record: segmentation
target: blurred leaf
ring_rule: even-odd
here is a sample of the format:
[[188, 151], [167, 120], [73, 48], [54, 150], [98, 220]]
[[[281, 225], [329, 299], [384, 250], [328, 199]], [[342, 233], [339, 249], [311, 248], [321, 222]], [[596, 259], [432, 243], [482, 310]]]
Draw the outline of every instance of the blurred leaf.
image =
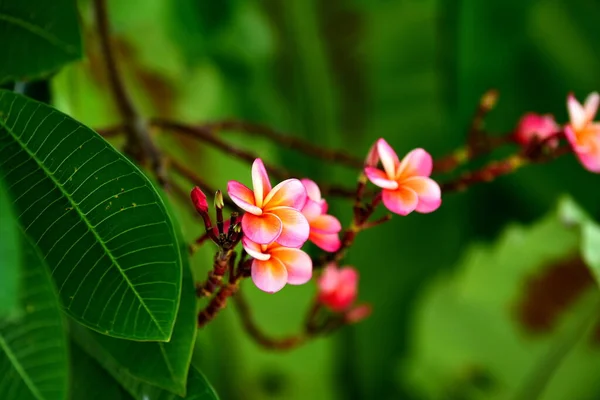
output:
[[76, 400], [80, 399], [93, 400], [129, 400], [133, 399], [101, 366], [74, 342], [72, 341], [70, 346], [72, 374], [70, 390], [71, 399]]
[[567, 198], [562, 200], [560, 207], [560, 213], [561, 217], [565, 223], [577, 225], [581, 231], [581, 253], [584, 260], [591, 269], [597, 281], [600, 285], [600, 225], [597, 223], [582, 209], [571, 199]]
[[23, 252], [22, 256], [23, 264], [20, 289], [20, 303], [23, 311], [19, 319], [6, 323], [0, 323], [0, 399], [5, 400], [57, 400], [66, 398], [68, 373], [66, 336], [58, 301], [54, 288], [42, 256], [23, 234], [21, 238]]
[[183, 248], [183, 275], [181, 303], [179, 309], [171, 340], [167, 343], [157, 342], [136, 342], [108, 337], [89, 330], [77, 324], [72, 324], [72, 333], [77, 343], [99, 362], [116, 379], [121, 382], [128, 377], [148, 383], [180, 395], [184, 397], [186, 388], [186, 380], [196, 334], [196, 300], [192, 277], [185, 248]]
[[172, 223], [158, 194], [147, 178], [132, 164], [95, 133], [81, 124], [48, 106], [3, 90], [0, 94], [0, 151], [3, 160], [0, 169], [7, 183], [9, 192], [14, 198], [20, 222], [41, 252], [50, 268], [66, 311], [85, 326], [111, 336], [140, 340], [169, 340], [178, 308], [181, 282], [181, 261]]
[[63, 64], [80, 58], [82, 54], [81, 41], [77, 17], [77, 11], [75, 1], [71, 0], [23, 0], [19, 1], [0, 1], [0, 40], [3, 44], [3, 61], [0, 67], [0, 83], [11, 80], [27, 80], [45, 75], [57, 69]]
[[16, 219], [13, 213], [11, 202], [6, 192], [4, 183], [0, 178], [0, 222], [0, 260], [2, 260], [2, 268], [0, 268], [0, 321], [8, 315], [12, 314], [17, 310], [18, 298], [18, 279], [20, 272], [20, 258], [21, 256], [19, 239], [20, 235]]
[[410, 362], [404, 365], [401, 371], [419, 393], [430, 399], [454, 398], [473, 399], [540, 398], [547, 399], [590, 398], [598, 388], [597, 372], [600, 367], [600, 346], [590, 327], [597, 329], [599, 298], [591, 275], [578, 254], [579, 236], [577, 231], [564, 225], [564, 219], [558, 212], [528, 228], [511, 226], [493, 247], [474, 246], [468, 251], [455, 275], [440, 277], [425, 294], [419, 307], [413, 337], [415, 349]]

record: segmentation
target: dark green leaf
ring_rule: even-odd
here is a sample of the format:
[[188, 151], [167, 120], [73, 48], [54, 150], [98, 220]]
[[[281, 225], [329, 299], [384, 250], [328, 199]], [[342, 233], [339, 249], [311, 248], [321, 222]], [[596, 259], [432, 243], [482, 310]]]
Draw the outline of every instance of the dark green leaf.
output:
[[3, 60], [0, 66], [0, 82], [12, 80], [23, 80], [38, 77], [51, 72], [67, 62], [80, 58], [82, 54], [81, 41], [77, 17], [76, 2], [72, 0], [21, 0], [17, 1], [0, 1], [0, 41], [3, 45]]
[[6, 192], [3, 182], [0, 179], [0, 259], [2, 263], [0, 270], [0, 320], [8, 315], [13, 313], [17, 308], [17, 287], [20, 262], [19, 239], [20, 235], [18, 226], [12, 210], [12, 206]]
[[[72, 333], [78, 343], [118, 380], [125, 384], [131, 378], [135, 381], [142, 381], [181, 395], [185, 395], [186, 380], [196, 334], [196, 302], [192, 278], [188, 263], [184, 261], [182, 297], [171, 341], [167, 343], [157, 342], [135, 342], [121, 339], [113, 338], [93, 332], [77, 324], [73, 324]], [[182, 259], [187, 261], [187, 256]]]
[[160, 197], [150, 182], [136, 167], [93, 131], [53, 108], [3, 90], [0, 94], [0, 176], [4, 176], [9, 192], [14, 198], [19, 221], [40, 250], [49, 266], [65, 310], [82, 324], [107, 335], [137, 340], [170, 340], [179, 302], [181, 283], [181, 262], [173, 226]]
[[72, 373], [71, 385], [70, 389], [71, 399], [76, 400], [82, 399], [89, 400], [131, 400], [132, 398], [108, 373], [92, 358], [75, 343], [72, 341], [70, 346]]
[[23, 251], [22, 257], [23, 263], [20, 299], [23, 312], [19, 319], [0, 325], [0, 400], [52, 400], [65, 399], [68, 373], [66, 335], [59, 306], [54, 287], [42, 258], [28, 238], [22, 235]]

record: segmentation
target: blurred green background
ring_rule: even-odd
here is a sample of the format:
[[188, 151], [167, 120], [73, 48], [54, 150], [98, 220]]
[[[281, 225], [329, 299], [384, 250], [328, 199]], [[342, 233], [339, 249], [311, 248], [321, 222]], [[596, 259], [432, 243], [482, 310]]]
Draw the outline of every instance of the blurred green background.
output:
[[[509, 132], [524, 112], [553, 113], [561, 123], [566, 121], [565, 95], [572, 90], [580, 99], [600, 87], [600, 3], [594, 0], [501, 1], [365, 0], [208, 1], [194, 0], [113, 0], [108, 5], [121, 68], [135, 100], [144, 114], [197, 123], [232, 117], [264, 124], [323, 146], [341, 148], [361, 158], [378, 137], [385, 137], [401, 156], [414, 147], [426, 147], [436, 158], [461, 146], [480, 95], [492, 86], [500, 91], [500, 102], [487, 121], [489, 131]], [[600, 177], [584, 171], [571, 155], [547, 165], [532, 166], [490, 184], [474, 187], [466, 193], [443, 195], [443, 206], [433, 215], [409, 215], [361, 235], [346, 261], [360, 270], [360, 299], [373, 304], [374, 314], [364, 322], [285, 354], [263, 351], [246, 336], [231, 306], [199, 335], [193, 363], [201, 367], [223, 399], [447, 399], [516, 398], [532, 372], [563, 340], [561, 331], [549, 330], [533, 336], [519, 331], [507, 310], [528, 287], [522, 287], [532, 270], [541, 271], [576, 251], [577, 239], [560, 224], [549, 222], [500, 234], [510, 224], [529, 225], [552, 211], [561, 195], [568, 194], [590, 214], [600, 217]], [[88, 3], [83, 0], [81, 10], [86, 58], [62, 70], [51, 82], [53, 104], [93, 128], [104, 128], [119, 122], [110, 97]], [[273, 334], [291, 333], [300, 328], [303, 312], [315, 291], [314, 284], [288, 288], [275, 295], [264, 294], [245, 282], [260, 323]], [[157, 138], [172, 156], [179, 158], [212, 183], [224, 189], [229, 178], [250, 183], [250, 167], [198, 143], [164, 135]], [[357, 171], [325, 165], [262, 140], [233, 132], [227, 138], [294, 172], [352, 187]], [[600, 399], [600, 345], [586, 344], [572, 364], [584, 381], [561, 379], [552, 367], [547, 382], [559, 382], [543, 398]], [[201, 225], [190, 218], [191, 205], [183, 202], [176, 207], [190, 240], [201, 233]], [[213, 249], [206, 248], [193, 258], [194, 270], [199, 280], [205, 276]], [[589, 309], [582, 295], [561, 310], [575, 321]], [[350, 202], [331, 199], [331, 211], [345, 223], [350, 222]], [[576, 265], [561, 279], [565, 282], [586, 278]], [[446, 291], [459, 298], [456, 308], [436, 299]], [[582, 284], [576, 292], [594, 298], [594, 286]], [[551, 304], [561, 290], [549, 285], [546, 294]], [[463, 296], [470, 287], [479, 288], [478, 296]], [[527, 238], [510, 244], [510, 234]], [[506, 280], [502, 268], [514, 270]], [[452, 290], [439, 282], [455, 282]], [[481, 271], [469, 276], [469, 268]]]

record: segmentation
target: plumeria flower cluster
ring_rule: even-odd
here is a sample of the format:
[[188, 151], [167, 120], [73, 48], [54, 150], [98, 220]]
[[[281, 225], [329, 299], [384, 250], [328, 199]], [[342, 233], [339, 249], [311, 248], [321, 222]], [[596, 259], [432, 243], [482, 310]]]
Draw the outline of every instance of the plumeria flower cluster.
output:
[[262, 160], [256, 158], [252, 167], [252, 190], [238, 181], [228, 181], [228, 192], [231, 200], [245, 212], [240, 220], [243, 233], [242, 243], [245, 250], [253, 259], [251, 267], [251, 277], [257, 287], [266, 292], [273, 293], [282, 289], [286, 284], [299, 285], [308, 282], [312, 276], [312, 260], [301, 248], [308, 239], [326, 251], [336, 251], [340, 245], [338, 234], [342, 227], [338, 219], [327, 214], [327, 203], [322, 199], [318, 186], [311, 180], [286, 179], [273, 188]]
[[551, 148], [557, 148], [559, 139], [559, 135], [563, 133], [569, 144], [582, 165], [591, 172], [600, 173], [600, 122], [594, 122], [600, 103], [600, 95], [596, 92], [589, 95], [583, 104], [579, 103], [572, 93], [567, 96], [567, 107], [570, 121], [562, 127], [556, 123], [552, 114], [540, 115], [533, 113], [529, 113], [523, 116], [519, 122], [515, 131], [514, 140], [524, 146], [529, 145], [533, 140], [546, 141]]

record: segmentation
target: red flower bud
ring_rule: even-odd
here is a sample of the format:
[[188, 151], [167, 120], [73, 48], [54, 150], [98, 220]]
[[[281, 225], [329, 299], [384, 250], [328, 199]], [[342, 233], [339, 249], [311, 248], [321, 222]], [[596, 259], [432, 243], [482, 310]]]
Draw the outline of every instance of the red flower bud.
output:
[[191, 192], [191, 199], [198, 213], [203, 214], [208, 213], [208, 205], [206, 196], [199, 187], [194, 187]]

